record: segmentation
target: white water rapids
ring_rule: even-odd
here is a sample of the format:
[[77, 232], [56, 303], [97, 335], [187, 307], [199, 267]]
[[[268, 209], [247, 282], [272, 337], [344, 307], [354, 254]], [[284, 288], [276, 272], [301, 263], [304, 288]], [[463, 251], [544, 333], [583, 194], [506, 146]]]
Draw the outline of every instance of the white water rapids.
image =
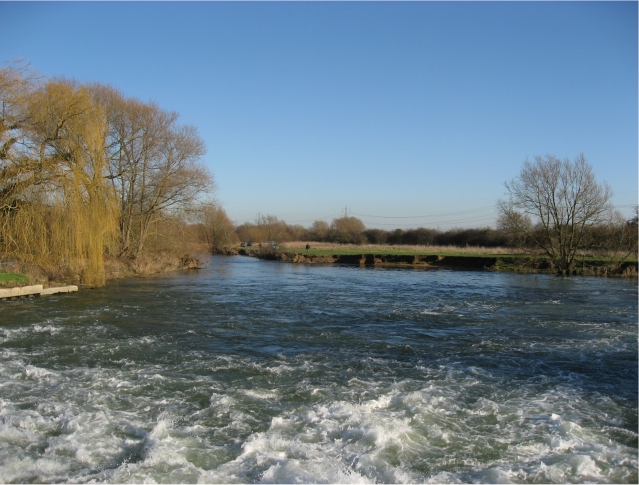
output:
[[0, 308], [0, 481], [7, 483], [71, 482], [160, 483], [587, 483], [637, 483], [637, 281], [451, 271], [382, 270], [366, 268], [300, 266], [238, 258], [213, 258], [207, 270], [151, 280], [120, 281], [102, 289], [39, 299], [4, 302]]

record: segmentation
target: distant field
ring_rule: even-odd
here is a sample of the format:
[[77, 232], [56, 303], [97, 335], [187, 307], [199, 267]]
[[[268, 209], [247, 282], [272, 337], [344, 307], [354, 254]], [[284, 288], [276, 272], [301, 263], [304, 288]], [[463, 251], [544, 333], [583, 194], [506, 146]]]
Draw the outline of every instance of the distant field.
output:
[[[318, 256], [341, 255], [371, 254], [390, 255], [430, 255], [453, 256], [521, 255], [524, 255], [523, 251], [517, 249], [500, 247], [496, 248], [472, 247], [461, 248], [452, 246], [402, 246], [368, 244], [360, 245], [324, 243], [315, 242], [317, 243], [309, 243], [311, 247], [307, 254]], [[296, 242], [281, 243], [281, 249], [291, 252], [306, 254], [306, 242]]]
[[[309, 243], [311, 247], [307, 253], [305, 248], [306, 242], [296, 241], [282, 243], [279, 250], [293, 253], [304, 254], [310, 256], [335, 256], [364, 254], [398, 256], [423, 256], [427, 255], [479, 257], [501, 256], [528, 257], [532, 256], [547, 257], [543, 252], [532, 254], [519, 249], [502, 247], [489, 248], [483, 247], [467, 247], [463, 248], [451, 246], [396, 245], [386, 245], [366, 244], [362, 245], [340, 244], [313, 242]], [[577, 257], [578, 261], [584, 261], [599, 264], [612, 261], [621, 261], [625, 255], [620, 254], [614, 255], [604, 250], [600, 254], [581, 256]], [[637, 262], [637, 257], [627, 257], [626, 262]]]

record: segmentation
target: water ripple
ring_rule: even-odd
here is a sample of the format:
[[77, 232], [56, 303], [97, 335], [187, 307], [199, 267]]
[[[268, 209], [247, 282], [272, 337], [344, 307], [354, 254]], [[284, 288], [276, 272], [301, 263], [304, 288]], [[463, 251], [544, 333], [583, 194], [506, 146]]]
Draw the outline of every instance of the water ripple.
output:
[[304, 482], [337, 483], [552, 482], [636, 483], [637, 478], [637, 286], [627, 281], [591, 278], [564, 279], [534, 275], [308, 266], [263, 262], [245, 258], [213, 258], [209, 270], [143, 281], [121, 281], [104, 288], [59, 298], [8, 302], [0, 314], [0, 482], [75, 482], [270, 483]]

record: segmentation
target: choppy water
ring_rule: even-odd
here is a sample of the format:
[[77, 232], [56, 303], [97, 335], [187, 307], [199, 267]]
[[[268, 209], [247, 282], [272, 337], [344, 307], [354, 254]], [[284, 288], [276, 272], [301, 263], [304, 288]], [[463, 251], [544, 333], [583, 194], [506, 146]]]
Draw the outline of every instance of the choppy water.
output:
[[468, 272], [303, 266], [234, 257], [213, 259], [207, 270], [163, 278], [118, 282], [102, 289], [32, 300], [0, 302], [0, 482], [355, 482], [608, 482], [637, 483], [637, 281]]

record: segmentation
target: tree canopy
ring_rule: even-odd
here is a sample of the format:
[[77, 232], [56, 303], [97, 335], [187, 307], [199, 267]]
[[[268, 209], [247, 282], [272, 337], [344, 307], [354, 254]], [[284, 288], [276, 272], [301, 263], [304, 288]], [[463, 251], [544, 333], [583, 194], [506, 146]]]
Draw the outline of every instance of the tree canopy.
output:
[[509, 199], [498, 203], [500, 214], [499, 224], [513, 233], [543, 249], [559, 273], [569, 274], [573, 267], [577, 251], [592, 248], [591, 228], [603, 225], [613, 219], [614, 211], [611, 201], [612, 191], [606, 183], [601, 184], [597, 183], [594, 173], [583, 155], [578, 156], [573, 162], [567, 159], [561, 160], [549, 154], [545, 157], [537, 156], [534, 161], [526, 160], [518, 177], [505, 184]]
[[143, 250], [155, 224], [189, 206], [201, 196], [214, 190], [213, 177], [201, 163], [205, 148], [194, 127], [178, 125], [176, 113], [166, 112], [154, 104], [126, 98], [116, 90], [108, 86], [82, 84], [69, 80], [37, 80], [25, 69], [9, 66], [0, 70], [0, 257], [14, 257], [44, 265], [63, 264], [79, 283], [99, 285], [105, 282], [104, 253], [137, 255]]

